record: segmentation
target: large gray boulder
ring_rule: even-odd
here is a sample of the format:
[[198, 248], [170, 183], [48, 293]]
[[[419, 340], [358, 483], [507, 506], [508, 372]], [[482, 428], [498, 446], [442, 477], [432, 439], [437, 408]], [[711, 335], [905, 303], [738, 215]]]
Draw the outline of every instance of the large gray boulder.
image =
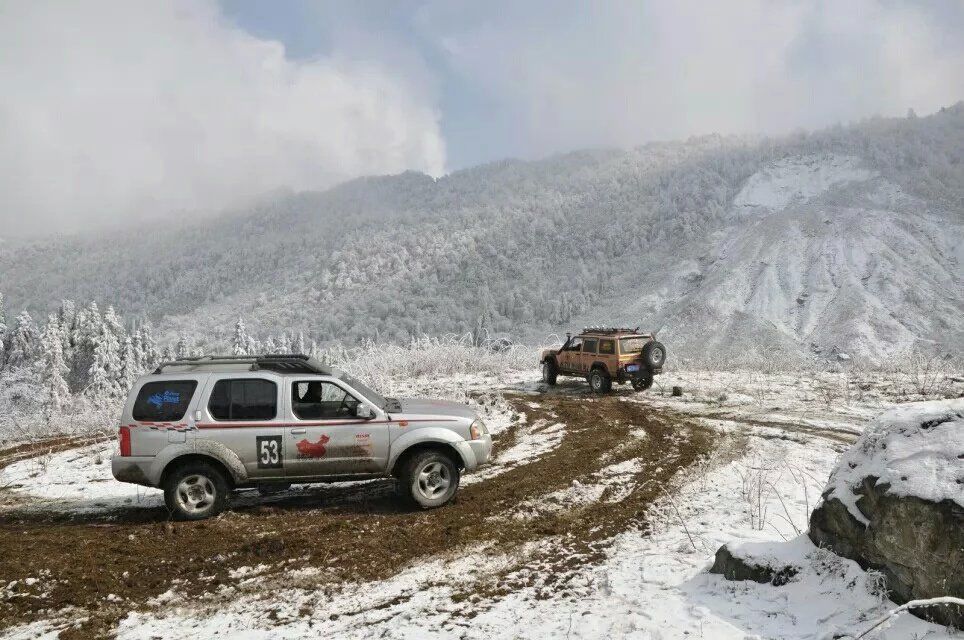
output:
[[[887, 412], [874, 421], [833, 470], [821, 502], [811, 515], [809, 535], [814, 543], [884, 574], [894, 602], [951, 595], [964, 598], [964, 399], [906, 404]], [[964, 607], [940, 606], [914, 611], [923, 618], [964, 629]]]

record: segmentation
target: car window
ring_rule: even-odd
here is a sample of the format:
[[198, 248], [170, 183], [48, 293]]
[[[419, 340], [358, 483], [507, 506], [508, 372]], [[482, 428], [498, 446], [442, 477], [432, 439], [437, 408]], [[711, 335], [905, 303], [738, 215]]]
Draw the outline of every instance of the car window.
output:
[[193, 380], [172, 380], [168, 381], [148, 382], [142, 386], [135, 400], [132, 412], [132, 416], [135, 421], [168, 422], [180, 420], [186, 412], [196, 389], [198, 382]]
[[611, 339], [604, 339], [599, 341], [599, 354], [615, 354], [615, 341]]
[[304, 420], [324, 419], [354, 417], [359, 400], [334, 383], [323, 381], [300, 381], [292, 384], [292, 410], [297, 418]]
[[641, 352], [648, 339], [641, 337], [628, 337], [620, 339], [620, 350], [622, 354], [636, 353]]
[[584, 343], [583, 349], [583, 353], [596, 353], [597, 347], [598, 339], [592, 338], [587, 338]]
[[242, 421], [255, 420], [271, 420], [277, 416], [277, 386], [275, 382], [263, 379], [235, 379], [217, 381], [212, 391], [208, 405], [209, 411], [214, 419]]
[[579, 351], [581, 347], [583, 342], [583, 338], [573, 338], [565, 350], [570, 351]]

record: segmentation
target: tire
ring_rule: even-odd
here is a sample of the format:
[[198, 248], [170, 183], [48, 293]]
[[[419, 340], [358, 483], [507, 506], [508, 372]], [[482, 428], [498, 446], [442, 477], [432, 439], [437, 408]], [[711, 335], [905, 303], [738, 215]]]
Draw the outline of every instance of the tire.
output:
[[652, 372], [645, 369], [632, 379], [632, 387], [636, 392], [644, 391], [652, 387], [654, 379]]
[[542, 381], [550, 386], [557, 385], [558, 369], [554, 361], [550, 360], [545, 360], [542, 364]]
[[665, 362], [666, 356], [666, 349], [660, 342], [653, 340], [644, 345], [642, 352], [642, 359], [645, 365], [650, 369], [658, 369], [662, 367]]
[[596, 368], [591, 371], [588, 377], [588, 381], [591, 389], [594, 393], [601, 394], [608, 393], [612, 387], [612, 381], [611, 379], [602, 368]]
[[401, 494], [421, 509], [430, 509], [444, 506], [454, 498], [460, 481], [459, 468], [448, 454], [431, 450], [415, 453], [404, 465], [399, 478]]
[[227, 504], [229, 489], [228, 483], [222, 472], [214, 466], [206, 462], [194, 461], [178, 467], [166, 479], [164, 488], [165, 504], [174, 517], [179, 520], [199, 520], [214, 516], [223, 511]]

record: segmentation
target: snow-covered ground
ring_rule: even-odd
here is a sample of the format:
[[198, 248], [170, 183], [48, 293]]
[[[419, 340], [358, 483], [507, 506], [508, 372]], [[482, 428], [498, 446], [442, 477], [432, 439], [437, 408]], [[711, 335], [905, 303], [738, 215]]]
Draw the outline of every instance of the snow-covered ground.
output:
[[[257, 565], [234, 571], [235, 583], [222, 585], [209, 602], [184, 602], [175, 586], [152, 606], [131, 611], [118, 627], [118, 638], [203, 638], [226, 633], [238, 638], [302, 638], [323, 636], [350, 638], [502, 638], [533, 637], [610, 638], [826, 639], [861, 633], [894, 605], [883, 596], [880, 577], [812, 545], [803, 533], [837, 458], [874, 417], [897, 400], [885, 381], [859, 387], [843, 374], [783, 374], [683, 371], [664, 373], [651, 393], [633, 394], [618, 388], [618, 400], [687, 416], [728, 435], [731, 445], [686, 471], [648, 512], [649, 530], [626, 530], [610, 540], [603, 560], [573, 569], [563, 588], [547, 591], [537, 547], [554, 543], [550, 538], [507, 553], [496, 544], [464, 548], [451, 555], [416, 562], [388, 580], [320, 586], [317, 570], [304, 569], [271, 578]], [[514, 428], [513, 444], [498, 454], [494, 465], [468, 482], [480, 482], [538, 459], [558, 446], [567, 431], [563, 422], [529, 421], [511, 411], [492, 385], [508, 385], [507, 392], [529, 394], [534, 407], [545, 392], [574, 397], [589, 393], [584, 381], [564, 381], [552, 391], [534, 380], [532, 371], [503, 375], [456, 376], [432, 383], [453, 398], [488, 391], [482, 402], [490, 428], [497, 433]], [[97, 446], [13, 464], [0, 475], [0, 484], [55, 505], [81, 509], [156, 501], [157, 495], [109, 481], [108, 447]], [[589, 481], [547, 494], [541, 501], [491, 515], [494, 528], [501, 518], [526, 518], [540, 510], [568, 510], [602, 498], [619, 500], [619, 488], [635, 481], [636, 461], [607, 465]], [[779, 587], [748, 582], [731, 582], [707, 572], [717, 549], [726, 542], [756, 555], [773, 555], [801, 569], [787, 584]], [[963, 638], [960, 634], [905, 614], [866, 638]], [[472, 585], [488, 586], [513, 567], [528, 578], [506, 595], [463, 597]], [[34, 638], [55, 627], [34, 624], [5, 631], [4, 638]], [[395, 387], [397, 395], [425, 395], [428, 378]], [[673, 398], [668, 392], [674, 384], [683, 387], [683, 396]]]
[[[831, 638], [833, 633], [859, 633], [894, 605], [883, 598], [879, 577], [812, 545], [802, 532], [837, 453], [836, 444], [817, 440], [804, 444], [752, 434], [746, 456], [712, 469], [695, 469], [673, 495], [653, 509], [654, 532], [629, 531], [614, 539], [604, 563], [580, 570], [570, 581], [573, 587], [551, 598], [536, 584], [489, 603], [453, 600], [454, 586], [474, 581], [482, 583], [512, 561], [494, 549], [484, 549], [415, 565], [386, 582], [351, 584], [332, 596], [305, 587], [272, 591], [277, 620], [265, 621], [263, 594], [228, 599], [230, 603], [207, 611], [168, 606], [162, 614], [131, 613], [121, 624], [118, 638], [189, 638], [228, 632], [239, 638], [296, 638], [322, 635], [350, 638], [477, 638], [554, 637], [709, 638], [743, 640], [747, 638]], [[722, 543], [755, 542], [803, 570], [782, 588], [748, 582], [730, 582], [706, 571], [716, 550]], [[963, 637], [905, 614], [874, 638]], [[574, 490], [567, 498], [574, 503], [594, 497]]]
[[111, 473], [110, 459], [116, 448], [116, 442], [106, 442], [85, 447], [30, 458], [13, 463], [0, 471], [0, 486], [31, 498], [34, 505], [39, 509], [83, 512], [112, 510], [120, 508], [155, 507], [164, 503], [161, 490], [116, 482]]

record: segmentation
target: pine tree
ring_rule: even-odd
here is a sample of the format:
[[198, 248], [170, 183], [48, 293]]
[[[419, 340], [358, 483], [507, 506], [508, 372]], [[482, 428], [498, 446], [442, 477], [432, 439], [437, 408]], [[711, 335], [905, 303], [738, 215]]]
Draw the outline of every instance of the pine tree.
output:
[[143, 353], [142, 368], [145, 370], [155, 367], [159, 362], [161, 358], [161, 354], [154, 339], [151, 324], [144, 324], [139, 331]]
[[40, 338], [39, 348], [40, 352], [38, 378], [43, 384], [41, 403], [44, 418], [48, 425], [60, 415], [70, 399], [70, 392], [65, 377], [69, 373], [63, 357], [62, 338], [61, 329], [56, 316], [51, 314], [48, 318], [47, 324]]
[[61, 339], [61, 343], [64, 361], [69, 364], [73, 360], [75, 346], [73, 340], [77, 318], [77, 313], [75, 303], [71, 300], [65, 298], [62, 302], [57, 314], [57, 322]]
[[30, 314], [25, 310], [17, 318], [16, 326], [10, 336], [6, 354], [7, 366], [11, 367], [28, 366], [34, 361], [39, 344], [39, 332]]
[[190, 348], [186, 339], [183, 335], [180, 335], [177, 340], [175, 347], [175, 351], [177, 359], [188, 357], [190, 356]]
[[277, 345], [278, 351], [279, 353], [288, 354], [292, 353], [292, 343], [291, 339], [289, 335], [284, 332], [279, 338]]
[[243, 319], [239, 317], [235, 327], [235, 330], [233, 342], [233, 354], [239, 356], [248, 355], [249, 340], [246, 331]]
[[94, 341], [93, 355], [92, 362], [88, 371], [88, 382], [85, 393], [95, 405], [104, 406], [120, 397], [121, 393], [119, 377], [121, 367], [119, 342], [113, 330], [105, 321], [101, 321], [98, 333]]
[[133, 353], [133, 359], [135, 364], [135, 368], [139, 371], [143, 370], [147, 368], [144, 347], [142, 331], [138, 328], [133, 331], [131, 335], [131, 346]]
[[142, 362], [134, 346], [134, 342], [129, 335], [125, 340], [121, 355], [121, 363], [118, 378], [118, 386], [125, 392], [129, 391], [140, 374], [142, 370]]
[[104, 315], [104, 324], [109, 331], [117, 338], [119, 344], [122, 342], [125, 336], [125, 331], [121, 321], [112, 305], [108, 307]]
[[303, 355], [307, 353], [307, 349], [305, 337], [303, 332], [299, 332], [296, 343], [296, 352]]
[[70, 374], [68, 378], [68, 383], [75, 392], [86, 389], [90, 382], [90, 371], [93, 363], [95, 345], [99, 339], [103, 320], [96, 302], [92, 301], [86, 308], [77, 313], [73, 329], [72, 342], [74, 346], [73, 356], [70, 365]]

